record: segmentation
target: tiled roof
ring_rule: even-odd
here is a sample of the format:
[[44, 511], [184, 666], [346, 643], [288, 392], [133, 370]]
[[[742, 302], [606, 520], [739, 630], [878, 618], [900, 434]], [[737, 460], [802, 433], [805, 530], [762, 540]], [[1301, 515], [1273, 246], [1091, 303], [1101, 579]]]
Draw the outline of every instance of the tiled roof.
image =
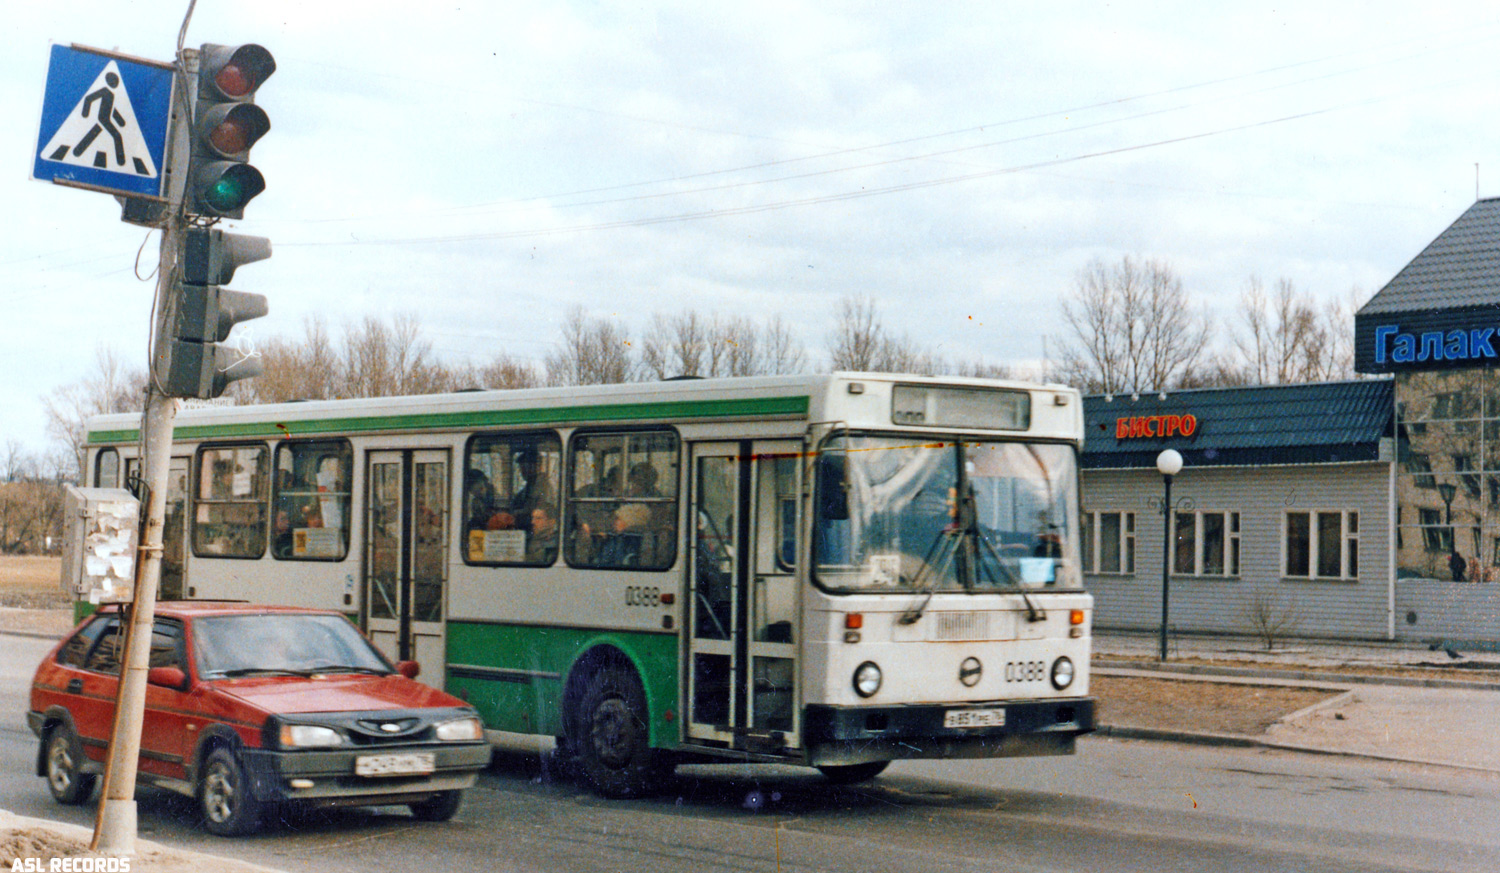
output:
[[[1086, 437], [1082, 460], [1084, 468], [1154, 468], [1156, 456], [1167, 447], [1179, 450], [1188, 466], [1252, 465], [1341, 462], [1378, 459], [1380, 438], [1390, 435], [1393, 412], [1393, 384], [1388, 378], [1342, 382], [1177, 391], [1134, 395], [1095, 395], [1084, 398]], [[1190, 415], [1196, 417], [1196, 429], [1192, 436], [1116, 438], [1118, 421], [1123, 418]]]
[[1410, 262], [1359, 310], [1360, 316], [1500, 305], [1500, 197], [1477, 201]]

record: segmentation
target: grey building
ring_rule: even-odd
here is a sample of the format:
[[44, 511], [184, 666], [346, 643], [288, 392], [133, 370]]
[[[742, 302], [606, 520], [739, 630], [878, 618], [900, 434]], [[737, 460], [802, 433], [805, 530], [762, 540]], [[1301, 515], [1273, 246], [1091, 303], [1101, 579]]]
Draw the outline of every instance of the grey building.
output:
[[[1321, 384], [1182, 391], [1134, 396], [1096, 396], [1085, 398], [1086, 443], [1082, 457], [1083, 561], [1087, 584], [1096, 597], [1096, 623], [1101, 627], [1146, 630], [1160, 628], [1164, 556], [1170, 584], [1170, 626], [1177, 631], [1255, 633], [1267, 628], [1310, 637], [1387, 639], [1397, 634], [1391, 558], [1391, 497], [1395, 467], [1392, 435], [1392, 381], [1371, 380]], [[1163, 513], [1164, 483], [1156, 468], [1156, 455], [1170, 447], [1184, 458], [1184, 468], [1173, 478], [1172, 505]]]
[[[1375, 378], [1350, 382], [1085, 398], [1087, 434], [1083, 458], [1084, 573], [1097, 599], [1096, 623], [1104, 628], [1155, 629], [1160, 626], [1163, 561], [1169, 570], [1171, 626], [1180, 631], [1254, 633], [1268, 623], [1312, 637], [1500, 644], [1500, 362], [1500, 199], [1479, 200], [1410, 262], [1355, 315], [1356, 370]], [[1163, 486], [1154, 458], [1167, 447], [1180, 451], [1186, 464], [1173, 481], [1173, 505], [1162, 514]]]

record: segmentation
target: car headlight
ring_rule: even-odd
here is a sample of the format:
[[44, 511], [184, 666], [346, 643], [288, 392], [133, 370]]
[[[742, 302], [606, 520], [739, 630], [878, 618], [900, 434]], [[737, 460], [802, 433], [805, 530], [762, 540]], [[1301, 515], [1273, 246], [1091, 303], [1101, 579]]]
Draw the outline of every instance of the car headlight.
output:
[[311, 747], [329, 747], [342, 745], [343, 739], [339, 732], [326, 726], [291, 724], [282, 726], [280, 732], [280, 745], [288, 748]]
[[879, 690], [882, 679], [882, 674], [880, 669], [875, 663], [867, 661], [858, 666], [853, 675], [853, 688], [859, 696], [866, 698], [872, 697]]
[[1075, 667], [1071, 660], [1064, 656], [1057, 659], [1053, 664], [1051, 670], [1051, 683], [1057, 690], [1062, 690], [1070, 686], [1075, 676]]
[[480, 720], [474, 717], [467, 717], [448, 721], [437, 724], [435, 728], [435, 735], [438, 740], [445, 741], [475, 741], [483, 739], [483, 729]]

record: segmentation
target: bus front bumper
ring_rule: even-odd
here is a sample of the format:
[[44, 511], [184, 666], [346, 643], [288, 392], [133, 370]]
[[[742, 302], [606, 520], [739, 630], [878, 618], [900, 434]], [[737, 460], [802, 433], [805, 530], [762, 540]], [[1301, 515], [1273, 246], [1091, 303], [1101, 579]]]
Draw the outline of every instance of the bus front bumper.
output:
[[835, 766], [898, 759], [1015, 757], [1072, 754], [1076, 737], [1094, 730], [1094, 698], [1069, 698], [1052, 700], [999, 701], [944, 705], [844, 706], [811, 704], [804, 710], [804, 739], [810, 765]]

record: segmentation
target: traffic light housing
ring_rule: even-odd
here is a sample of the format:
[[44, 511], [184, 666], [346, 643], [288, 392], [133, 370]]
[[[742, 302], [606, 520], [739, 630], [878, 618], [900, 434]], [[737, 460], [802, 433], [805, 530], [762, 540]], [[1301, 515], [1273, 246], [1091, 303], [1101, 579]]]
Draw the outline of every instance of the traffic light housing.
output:
[[191, 157], [183, 210], [189, 214], [217, 218], [242, 218], [245, 205], [266, 188], [263, 175], [248, 162], [250, 149], [270, 128], [269, 117], [254, 101], [257, 90], [277, 68], [271, 53], [257, 43], [232, 46], [205, 44], [200, 47], [197, 95], [194, 106], [191, 139]]
[[225, 233], [217, 229], [191, 228], [184, 230], [180, 281], [175, 284], [167, 324], [165, 371], [159, 378], [167, 396], [206, 398], [220, 397], [231, 382], [262, 373], [261, 361], [224, 345], [235, 325], [268, 314], [266, 296], [220, 287], [231, 280], [237, 267], [271, 257], [271, 241], [261, 237]]

